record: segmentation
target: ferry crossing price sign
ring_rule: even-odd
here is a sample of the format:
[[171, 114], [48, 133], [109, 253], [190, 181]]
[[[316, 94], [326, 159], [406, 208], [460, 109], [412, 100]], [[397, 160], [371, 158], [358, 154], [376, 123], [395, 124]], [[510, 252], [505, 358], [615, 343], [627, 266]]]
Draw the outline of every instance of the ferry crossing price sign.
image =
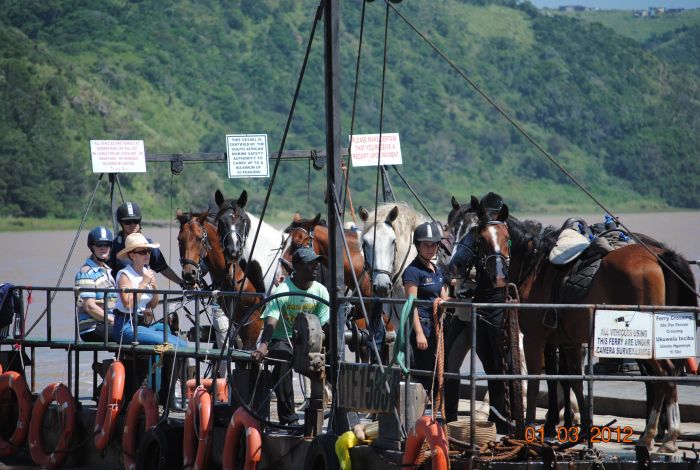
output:
[[235, 178], [269, 177], [269, 158], [267, 140], [267, 134], [246, 134], [242, 135], [226, 135], [226, 141], [228, 172], [228, 178]]
[[598, 310], [595, 317], [594, 338], [594, 356], [610, 358], [661, 359], [685, 358], [696, 356], [696, 325], [694, 312], [648, 312], [605, 310]]
[[371, 166], [384, 165], [402, 165], [402, 158], [399, 133], [385, 133], [381, 135], [381, 155], [379, 154], [380, 138], [380, 134], [360, 134], [350, 136], [350, 147], [353, 167]]
[[94, 173], [146, 173], [145, 149], [143, 140], [90, 140], [92, 165]]

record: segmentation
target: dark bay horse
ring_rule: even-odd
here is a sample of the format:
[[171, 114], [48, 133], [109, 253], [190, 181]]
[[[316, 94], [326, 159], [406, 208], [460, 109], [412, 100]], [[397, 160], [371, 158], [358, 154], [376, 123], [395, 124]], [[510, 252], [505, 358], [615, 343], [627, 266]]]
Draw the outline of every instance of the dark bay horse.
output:
[[[215, 284], [214, 288], [226, 291], [240, 291], [244, 272], [237, 262], [227, 262], [218, 235], [216, 227], [209, 221], [208, 211], [201, 213], [183, 213], [178, 209], [176, 216], [180, 224], [180, 230], [178, 236], [178, 241], [182, 271], [182, 277], [186, 288], [192, 288], [201, 287], [202, 281], [201, 262], [204, 261]], [[254, 313], [238, 332], [244, 349], [253, 349], [256, 343], [263, 324], [258, 313]], [[236, 304], [236, 309], [233, 316], [233, 321], [237, 323], [241, 322], [248, 309], [261, 300], [259, 297], [243, 296]], [[253, 293], [258, 291], [250, 280], [246, 279], [243, 285], [242, 292]], [[223, 303], [225, 311], [229, 317], [229, 306], [233, 303], [231, 298], [227, 298]]]
[[[630, 244], [609, 253], [604, 257], [588, 294], [576, 303], [586, 304], [697, 306], [697, 298], [657, 258], [661, 259], [688, 284], [696, 285], [687, 262], [677, 253], [663, 246], [651, 247], [653, 254], [639, 244]], [[531, 303], [549, 303], [553, 297], [552, 290], [561, 279], [562, 271], [569, 268], [551, 264], [547, 256], [561, 231], [552, 227], [544, 229], [540, 223], [533, 221], [521, 222], [511, 217], [498, 230], [500, 237], [487, 239], [499, 242], [485, 246], [483, 256], [493, 256], [498, 249], [500, 257], [509, 262], [508, 278], [520, 285], [521, 301]], [[544, 327], [546, 310], [521, 309], [519, 321], [524, 337], [524, 346], [528, 370], [534, 373], [542, 370], [545, 344], [578, 345], [588, 343], [592, 311], [586, 309], [559, 311], [557, 325], [553, 328]], [[676, 384], [672, 382], [652, 382], [653, 401], [644, 432], [637, 444], [652, 450], [662, 405], [666, 403], [669, 425], [660, 452], [673, 452], [677, 450], [676, 440], [680, 433], [680, 418]], [[684, 364], [684, 359], [639, 360], [641, 366], [652, 375], [673, 377], [678, 375]], [[534, 422], [538, 381], [530, 381], [528, 395], [527, 422]], [[589, 429], [588, 416], [580, 382], [573, 382], [573, 388], [582, 410], [583, 429]]]

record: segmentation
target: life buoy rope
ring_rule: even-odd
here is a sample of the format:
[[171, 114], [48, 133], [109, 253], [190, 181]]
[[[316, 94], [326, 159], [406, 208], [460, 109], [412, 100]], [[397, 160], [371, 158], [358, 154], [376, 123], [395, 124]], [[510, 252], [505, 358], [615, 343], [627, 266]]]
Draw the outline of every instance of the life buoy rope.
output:
[[124, 466], [126, 470], [136, 470], [136, 464], [137, 443], [136, 441], [139, 418], [142, 411], [145, 416], [145, 429], [148, 430], [157, 424], [158, 420], [158, 407], [155, 393], [149, 388], [142, 386], [136, 391], [127, 408], [125, 423], [122, 436], [122, 445]]
[[[7, 441], [0, 436], [0, 457], [4, 457], [13, 455], [19, 447], [23, 445], [27, 438], [32, 407], [31, 395], [25, 380], [20, 374], [14, 371], [9, 371], [0, 375], [0, 402], [5, 394], [11, 401], [11, 395], [7, 392], [12, 389], [17, 401], [19, 411], [16, 425], [14, 431]], [[0, 365], [0, 373], [3, 368]]]
[[[31, 420], [29, 428], [29, 448], [31, 457], [34, 462], [44, 468], [53, 469], [62, 463], [67, 456], [75, 428], [76, 410], [73, 398], [69, 390], [63, 383], [58, 382], [49, 385], [43, 390], [33, 407]], [[54, 450], [50, 454], [44, 451], [42, 436], [43, 418], [49, 406], [54, 400], [58, 403], [62, 426], [61, 436]]]
[[195, 391], [189, 402], [185, 417], [183, 450], [184, 464], [185, 469], [201, 470], [207, 468], [210, 446], [210, 437], [213, 425], [213, 417], [211, 405], [211, 396], [205, 388], [200, 386]]
[[245, 430], [246, 442], [244, 470], [255, 470], [261, 459], [262, 443], [260, 426], [259, 422], [246, 411], [243, 407], [239, 407], [234, 413], [229, 424], [225, 437], [225, 442], [222, 463], [222, 470], [234, 470], [237, 466], [235, 461], [238, 455], [238, 449], [241, 439], [242, 434]]
[[429, 416], [422, 416], [416, 423], [414, 431], [409, 434], [406, 443], [406, 448], [402, 460], [402, 467], [409, 467], [415, 466], [424, 442], [427, 440], [431, 452], [432, 464], [432, 470], [447, 470], [449, 465], [447, 438], [441, 424]]
[[104, 380], [99, 400], [95, 418], [94, 437], [94, 444], [97, 450], [103, 450], [107, 445], [113, 432], [122, 403], [125, 380], [125, 371], [123, 363], [119, 361], [114, 361], [110, 366]]

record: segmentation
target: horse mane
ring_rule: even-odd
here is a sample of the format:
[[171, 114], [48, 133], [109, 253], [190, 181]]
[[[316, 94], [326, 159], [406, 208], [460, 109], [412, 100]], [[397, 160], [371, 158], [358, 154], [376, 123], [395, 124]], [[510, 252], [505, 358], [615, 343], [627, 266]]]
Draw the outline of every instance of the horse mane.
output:
[[[180, 222], [181, 226], [187, 223], [194, 218], [198, 218], [206, 211], [196, 212], [188, 211], [190, 212], [184, 212], [180, 215], [175, 218]], [[214, 224], [215, 216], [209, 211], [207, 217], [207, 222]]]
[[510, 237], [512, 245], [511, 254], [518, 253], [522, 255], [520, 278], [515, 282], [523, 282], [529, 275], [548, 255], [555, 244], [561, 231], [553, 226], [545, 226], [540, 222], [533, 220], [529, 220], [521, 221], [513, 216], [509, 216], [507, 222]]
[[294, 220], [284, 229], [284, 233], [289, 233], [290, 230], [294, 228], [301, 227], [312, 226], [322, 226], [326, 227], [328, 222], [324, 219], [319, 219], [318, 223], [314, 223], [314, 218], [299, 218], [298, 220]]

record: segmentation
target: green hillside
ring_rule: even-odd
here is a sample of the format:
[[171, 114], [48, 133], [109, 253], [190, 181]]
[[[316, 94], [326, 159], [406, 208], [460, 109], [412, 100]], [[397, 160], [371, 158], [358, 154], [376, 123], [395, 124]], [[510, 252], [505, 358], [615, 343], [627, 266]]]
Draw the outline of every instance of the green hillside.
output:
[[[96, 182], [89, 160], [89, 139], [143, 139], [149, 153], [223, 152], [226, 133], [268, 133], [271, 152], [279, 147], [317, 2], [235, 1], [161, 2], [115, 0], [5, 1], [0, 22], [0, 216], [80, 217]], [[686, 54], [668, 37], [653, 50], [597, 23], [539, 12], [528, 3], [446, 0], [441, 2], [404, 1], [397, 7], [427, 35], [589, 189], [614, 210], [700, 206], [700, 108], [700, 79], [687, 65]], [[394, 14], [390, 15], [383, 130], [400, 133], [404, 164], [400, 169], [433, 211], [446, 214], [452, 193], [461, 199], [490, 190], [501, 191], [515, 210], [583, 211], [592, 207], [587, 198], [447, 66]], [[227, 180], [224, 164], [190, 164], [181, 176], [171, 176], [168, 164], [149, 164], [147, 175], [120, 175], [125, 196], [139, 201], [152, 218], [169, 218], [173, 207], [202, 208], [217, 187], [233, 197], [246, 188], [251, 195], [251, 211], [259, 212], [269, 180]], [[385, 6], [368, 2], [355, 125], [355, 133], [378, 133], [383, 52]], [[322, 25], [319, 29], [286, 145], [286, 149], [324, 148]], [[299, 162], [285, 162], [273, 189], [271, 216], [284, 220], [297, 210], [308, 215], [324, 210], [324, 175]], [[342, 2], [341, 60], [342, 64], [343, 132], [348, 135], [360, 25], [361, 1]], [[370, 207], [374, 203], [376, 172], [368, 168], [351, 169], [352, 202]], [[108, 215], [106, 183], [95, 199], [93, 214]], [[392, 182], [401, 200], [412, 198], [395, 177]]]

